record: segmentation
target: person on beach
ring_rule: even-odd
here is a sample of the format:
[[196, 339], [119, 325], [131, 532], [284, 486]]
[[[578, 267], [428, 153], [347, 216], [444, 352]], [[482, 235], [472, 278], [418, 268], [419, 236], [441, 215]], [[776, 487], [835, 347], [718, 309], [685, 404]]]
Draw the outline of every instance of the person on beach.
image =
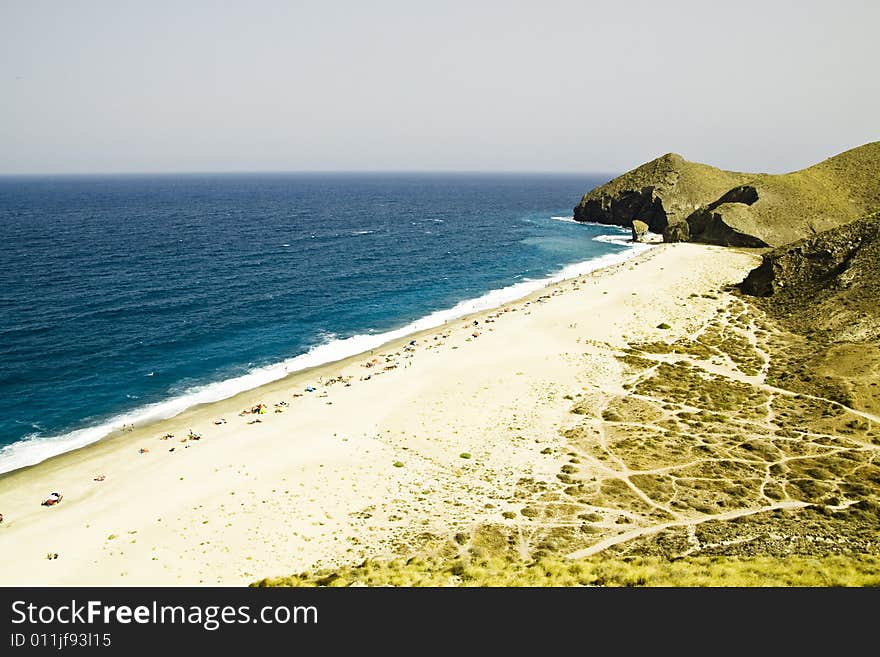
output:
[[52, 506], [59, 503], [63, 499], [63, 495], [57, 492], [51, 492], [47, 498], [42, 502], [42, 505], [47, 506]]

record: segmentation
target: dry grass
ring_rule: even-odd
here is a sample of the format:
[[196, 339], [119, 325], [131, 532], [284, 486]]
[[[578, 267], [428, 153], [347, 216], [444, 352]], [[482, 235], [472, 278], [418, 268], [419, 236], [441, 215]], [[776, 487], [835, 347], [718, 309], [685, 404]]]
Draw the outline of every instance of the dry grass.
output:
[[[880, 142], [872, 142], [839, 154], [807, 168], [787, 174], [746, 173], [725, 171], [708, 165], [688, 161], [679, 155], [670, 153], [642, 165], [587, 193], [574, 210], [575, 218], [630, 225], [632, 218], [640, 218], [648, 198], [659, 199], [662, 203], [664, 217], [661, 224], [682, 222], [697, 209], [717, 202], [729, 191], [744, 185], [756, 188], [759, 198], [754, 204], [728, 203], [720, 206], [726, 221], [742, 233], [756, 236], [770, 246], [779, 246], [852, 221], [880, 207], [880, 178], [875, 174], [880, 168]], [[612, 200], [626, 199], [627, 195], [644, 194], [646, 189], [648, 194], [642, 202], [631, 204], [604, 218], [594, 216], [587, 206], [609, 208]]]
[[357, 566], [262, 580], [251, 585], [256, 587], [365, 586], [466, 586], [483, 587], [594, 586], [705, 587], [733, 586], [738, 587], [779, 587], [880, 586], [880, 556], [844, 557], [840, 556], [775, 558], [771, 557], [691, 557], [671, 561], [656, 557], [642, 557], [631, 559], [607, 559], [597, 558], [573, 560], [549, 556], [529, 562], [498, 558], [484, 560], [420, 558], [365, 562]]

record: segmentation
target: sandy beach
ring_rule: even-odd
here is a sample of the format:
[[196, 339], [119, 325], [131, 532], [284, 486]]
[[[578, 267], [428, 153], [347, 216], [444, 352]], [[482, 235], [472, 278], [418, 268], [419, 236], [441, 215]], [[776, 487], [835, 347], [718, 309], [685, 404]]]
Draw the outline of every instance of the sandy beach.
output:
[[[633, 340], [672, 339], [688, 335], [715, 313], [717, 304], [708, 298], [692, 298], [740, 281], [759, 259], [754, 253], [694, 244], [663, 244], [626, 262], [545, 288], [524, 299], [411, 336], [365, 354], [303, 372], [219, 402], [196, 407], [176, 417], [120, 433], [92, 445], [0, 477], [0, 554], [0, 585], [244, 585], [260, 578], [301, 571], [316, 565], [347, 563], [403, 551], [423, 534], [450, 536], [483, 521], [516, 523], [512, 491], [522, 477], [553, 477], [565, 460], [546, 454], [562, 444], [560, 434], [570, 420], [571, 399], [596, 388], [613, 389], [622, 384], [620, 365], [611, 352]], [[62, 492], [64, 501], [50, 508], [39, 504], [52, 491]], [[267, 413], [240, 413], [264, 403]]]

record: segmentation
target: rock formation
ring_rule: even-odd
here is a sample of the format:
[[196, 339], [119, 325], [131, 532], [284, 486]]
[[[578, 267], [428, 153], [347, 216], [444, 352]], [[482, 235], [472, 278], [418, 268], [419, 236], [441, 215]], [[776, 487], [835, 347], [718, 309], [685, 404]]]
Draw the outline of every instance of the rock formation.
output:
[[691, 240], [701, 242], [731, 246], [760, 248], [769, 246], [766, 242], [753, 234], [761, 232], [757, 228], [748, 208], [760, 199], [757, 190], [752, 185], [741, 185], [730, 190], [715, 202], [697, 210], [687, 218]]
[[740, 287], [748, 295], [770, 298], [763, 305], [771, 314], [785, 317], [808, 330], [829, 330], [840, 336], [862, 339], [880, 337], [880, 211], [842, 226], [773, 250], [763, 255], [762, 265], [751, 271]]
[[576, 220], [631, 227], [634, 219], [645, 221], [652, 232], [664, 233], [668, 241], [693, 241], [730, 246], [753, 247], [780, 246], [854, 220], [880, 207], [880, 142], [873, 142], [838, 155], [801, 171], [778, 175], [730, 172], [686, 160], [679, 155], [670, 153], [645, 164], [587, 193], [573, 211]]
[[643, 242], [649, 228], [648, 224], [640, 220], [636, 219], [632, 223], [632, 240], [635, 242]]
[[687, 221], [678, 221], [678, 222], [670, 224], [663, 230], [663, 241], [668, 243], [681, 242], [686, 242], [690, 240], [689, 225]]
[[589, 192], [574, 209], [574, 219], [584, 221], [631, 227], [633, 219], [637, 218], [647, 223], [651, 232], [660, 233], [671, 223], [684, 219], [700, 205], [711, 202], [729, 189], [742, 181], [738, 176], [706, 165], [688, 162], [678, 154], [670, 153], [643, 165]]

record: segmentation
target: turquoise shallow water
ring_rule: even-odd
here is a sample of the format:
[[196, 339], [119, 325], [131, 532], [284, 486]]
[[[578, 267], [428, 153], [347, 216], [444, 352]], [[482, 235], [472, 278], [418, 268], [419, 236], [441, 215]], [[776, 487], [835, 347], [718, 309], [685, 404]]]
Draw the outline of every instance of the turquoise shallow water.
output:
[[447, 174], [258, 174], [232, 175], [0, 178], [0, 472], [93, 441], [121, 422], [171, 415], [194, 403], [217, 399], [281, 376], [281, 363], [300, 368], [350, 355], [392, 337], [526, 293], [569, 266], [627, 252], [618, 229], [566, 222], [581, 195], [611, 176]]

